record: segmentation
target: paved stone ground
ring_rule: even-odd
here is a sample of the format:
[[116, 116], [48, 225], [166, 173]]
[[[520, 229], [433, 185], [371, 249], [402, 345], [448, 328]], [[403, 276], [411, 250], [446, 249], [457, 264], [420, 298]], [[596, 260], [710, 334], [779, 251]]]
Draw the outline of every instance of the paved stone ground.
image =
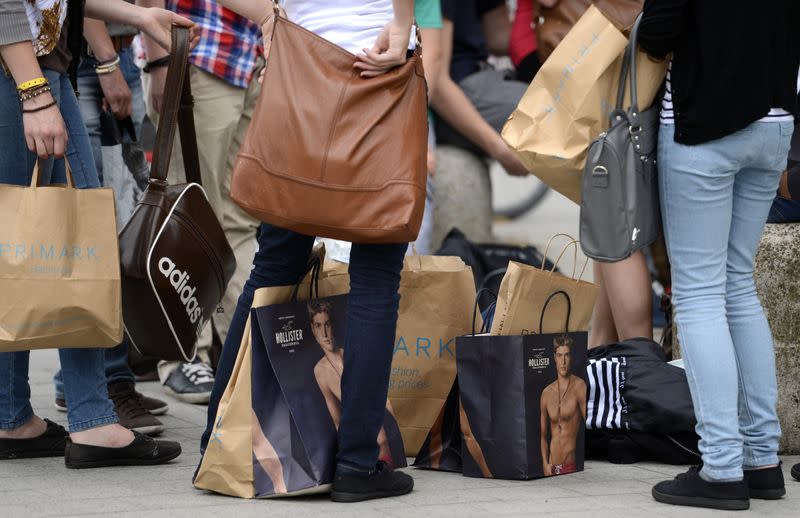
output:
[[[142, 392], [169, 400], [170, 410], [163, 420], [168, 429], [163, 438], [181, 441], [185, 452], [175, 461], [167, 466], [84, 470], [67, 470], [60, 459], [41, 459], [0, 462], [0, 517], [63, 516], [116, 516], [193, 518], [226, 516], [231, 517], [267, 516], [300, 518], [323, 516], [327, 518], [362, 517], [483, 517], [487, 516], [566, 517], [590, 515], [594, 518], [625, 516], [715, 516], [713, 512], [670, 507], [655, 503], [650, 496], [650, 488], [656, 482], [673, 476], [683, 469], [653, 464], [617, 466], [599, 462], [588, 462], [585, 472], [551, 479], [525, 482], [473, 479], [457, 475], [411, 470], [416, 479], [416, 490], [407, 497], [350, 505], [332, 503], [324, 497], [263, 501], [248, 501], [210, 494], [193, 489], [190, 480], [199, 457], [197, 445], [205, 417], [204, 407], [185, 404], [163, 394], [157, 383], [140, 384]], [[39, 414], [65, 424], [65, 415], [54, 410], [51, 378], [57, 367], [57, 354], [53, 351], [32, 352], [31, 379], [34, 406]], [[787, 498], [777, 502], [753, 501], [751, 513], [761, 516], [799, 516], [800, 483], [789, 481]], [[788, 478], [788, 467], [800, 459], [784, 458]]]

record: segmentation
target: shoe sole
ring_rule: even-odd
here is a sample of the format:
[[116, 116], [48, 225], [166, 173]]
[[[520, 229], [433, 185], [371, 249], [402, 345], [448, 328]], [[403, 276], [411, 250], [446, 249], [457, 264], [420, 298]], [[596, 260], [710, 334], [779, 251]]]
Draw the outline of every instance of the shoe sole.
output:
[[785, 496], [786, 492], [785, 488], [773, 489], [754, 489], [750, 488], [749, 491], [749, 495], [751, 499], [769, 500], [778, 500]]
[[708, 508], [720, 510], [747, 510], [750, 506], [749, 500], [729, 499], [718, 499], [702, 497], [676, 496], [662, 493], [653, 488], [652, 493], [653, 498], [659, 502], [674, 505], [696, 507]]
[[182, 394], [175, 391], [169, 387], [165, 386], [166, 391], [174, 397], [184, 402], [192, 404], [203, 404], [207, 405], [210, 400], [210, 393], [190, 394]]
[[408, 494], [413, 490], [413, 484], [409, 487], [401, 490], [366, 493], [356, 493], [333, 491], [331, 493], [331, 499], [333, 502], [346, 503], [351, 503], [377, 499], [401, 496]]
[[168, 456], [156, 459], [143, 459], [139, 458], [117, 459], [88, 460], [82, 461], [72, 461], [65, 458], [65, 464], [68, 469], [83, 469], [107, 467], [122, 466], [131, 466], [158, 465], [166, 463], [178, 457], [182, 451], [178, 451]]
[[165, 414], [168, 412], [169, 406], [165, 404], [164, 406], [156, 408], [150, 409], [146, 409], [154, 416], [160, 416]]

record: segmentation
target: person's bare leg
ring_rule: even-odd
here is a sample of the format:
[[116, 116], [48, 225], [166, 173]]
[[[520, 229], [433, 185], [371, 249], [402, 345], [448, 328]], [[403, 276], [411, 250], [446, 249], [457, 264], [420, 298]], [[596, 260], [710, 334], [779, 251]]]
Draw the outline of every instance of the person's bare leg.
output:
[[600, 263], [595, 262], [593, 266], [594, 270], [594, 281], [599, 285], [599, 290], [596, 302], [593, 310], [588, 341], [588, 348], [592, 348], [619, 341], [614, 321], [603, 276], [603, 272]]
[[102, 447], [119, 448], [129, 445], [134, 439], [134, 433], [118, 424], [110, 424], [89, 429], [83, 431], [70, 433], [70, 437], [73, 442], [79, 444], [98, 446]]
[[33, 417], [17, 428], [0, 430], [0, 439], [29, 439], [37, 437], [43, 434], [46, 430], [47, 426], [44, 420], [39, 417], [34, 415]]
[[640, 251], [625, 260], [614, 263], [601, 263], [602, 276], [617, 333], [619, 340], [624, 340], [640, 337], [652, 339], [652, 290], [651, 279], [644, 254]]
[[[133, 433], [129, 430], [118, 424], [110, 424], [78, 432], [69, 433], [72, 441], [78, 444], [82, 444], [106, 447], [123, 447], [128, 445], [133, 441], [134, 437]], [[7, 439], [28, 439], [37, 437], [41, 435], [46, 431], [47, 425], [39, 416], [34, 416], [21, 426], [11, 430], [0, 430], [0, 438]]]
[[478, 466], [484, 478], [494, 478], [489, 468], [479, 444], [472, 434], [470, 425], [462, 404], [459, 404], [460, 412], [460, 422], [462, 430], [464, 443], [469, 453]]

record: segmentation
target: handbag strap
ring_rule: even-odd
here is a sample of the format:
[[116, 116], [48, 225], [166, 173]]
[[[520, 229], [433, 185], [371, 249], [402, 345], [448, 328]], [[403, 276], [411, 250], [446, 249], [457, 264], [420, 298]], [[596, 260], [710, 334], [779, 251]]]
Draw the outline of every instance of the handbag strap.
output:
[[191, 92], [189, 73], [189, 28], [172, 25], [172, 50], [169, 59], [164, 101], [160, 116], [150, 176], [151, 182], [166, 183], [176, 129], [180, 128], [181, 149], [187, 182], [201, 184], [201, 179], [196, 136], [193, 114], [193, 100]]
[[622, 110], [623, 106], [626, 80], [630, 79], [631, 104], [630, 113], [635, 119], [639, 113], [637, 83], [637, 64], [638, 36], [639, 28], [642, 18], [641, 12], [637, 17], [632, 29], [629, 41], [625, 51], [618, 89], [616, 110]]

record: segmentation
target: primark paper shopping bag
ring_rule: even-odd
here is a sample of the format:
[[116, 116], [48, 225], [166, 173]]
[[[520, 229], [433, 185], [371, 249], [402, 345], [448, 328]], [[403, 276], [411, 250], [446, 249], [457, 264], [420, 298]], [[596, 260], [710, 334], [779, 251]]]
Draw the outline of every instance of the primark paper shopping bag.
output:
[[402, 434], [407, 456], [416, 456], [431, 428], [445, 405], [456, 375], [455, 340], [470, 331], [472, 302], [476, 292], [471, 268], [457, 256], [406, 256], [399, 289], [400, 299], [397, 328], [389, 389], [389, 396]]
[[67, 185], [38, 186], [38, 164], [29, 187], [0, 184], [0, 320], [0, 352], [53, 348], [79, 348], [112, 347], [122, 342], [122, 327], [120, 269], [114, 199], [111, 189], [75, 189], [69, 165], [65, 163], [67, 172]]
[[[551, 300], [550, 296], [555, 292], [562, 291], [566, 292], [571, 302], [571, 330], [580, 331], [588, 331], [599, 286], [581, 279], [589, 261], [584, 263], [582, 270], [578, 272], [578, 241], [566, 234], [556, 234], [550, 240], [545, 250], [546, 257], [554, 240], [559, 237], [569, 238], [569, 242], [563, 247], [552, 268], [536, 267], [511, 261], [501, 284], [491, 328], [491, 335], [510, 336], [538, 332], [536, 318], [540, 315], [544, 315], [542, 332], [555, 332], [563, 330], [563, 316], [566, 310], [566, 300], [562, 298]], [[563, 274], [555, 270], [570, 249], [573, 251], [573, 265], [572, 272]], [[551, 306], [548, 312], [544, 312], [545, 304], [549, 299]]]
[[523, 480], [583, 471], [587, 388], [586, 379], [587, 332], [569, 332], [570, 299], [565, 291], [550, 293], [538, 323], [541, 330], [548, 303], [557, 298], [566, 300], [566, 324], [563, 332], [505, 336], [479, 335], [460, 337], [457, 341], [458, 376], [463, 415], [461, 421], [463, 436], [462, 456], [464, 476]]
[[[628, 42], [626, 35], [615, 24], [614, 10], [606, 8], [610, 18], [592, 4], [567, 34], [544, 63], [502, 130], [502, 137], [514, 150], [526, 168], [555, 190], [575, 202], [580, 204], [582, 175], [589, 147], [594, 139], [609, 127], [609, 118], [614, 109], [624, 50]], [[642, 107], [649, 107], [665, 77], [667, 61], [655, 62], [642, 52], [637, 78], [639, 100]], [[624, 106], [630, 106], [629, 93]]]

